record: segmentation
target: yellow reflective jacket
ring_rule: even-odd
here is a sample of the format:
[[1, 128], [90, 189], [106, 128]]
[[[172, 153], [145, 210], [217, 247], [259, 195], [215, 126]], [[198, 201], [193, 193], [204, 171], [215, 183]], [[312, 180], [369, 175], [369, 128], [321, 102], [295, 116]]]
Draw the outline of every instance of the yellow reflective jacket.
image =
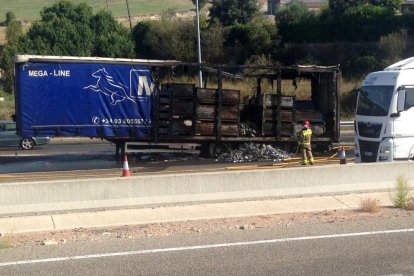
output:
[[312, 131], [310, 128], [305, 128], [301, 130], [299, 134], [299, 143], [302, 144], [306, 144], [310, 145], [311, 141]]

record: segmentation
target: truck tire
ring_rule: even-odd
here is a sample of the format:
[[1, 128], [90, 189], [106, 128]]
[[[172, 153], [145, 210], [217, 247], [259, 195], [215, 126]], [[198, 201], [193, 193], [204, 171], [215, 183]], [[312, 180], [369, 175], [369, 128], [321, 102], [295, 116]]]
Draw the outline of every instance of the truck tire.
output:
[[202, 144], [201, 142], [200, 149], [200, 157], [205, 158], [210, 158], [210, 154], [209, 149], [210, 143], [208, 142], [203, 142]]
[[221, 156], [222, 154], [227, 153], [231, 151], [231, 149], [230, 145], [227, 144], [222, 142], [211, 142], [209, 145], [209, 156], [212, 158], [217, 158]]
[[331, 143], [320, 143], [315, 145], [316, 149], [314, 150], [321, 152], [332, 152], [333, 148]]
[[285, 144], [284, 142], [282, 149], [283, 147], [283, 151], [287, 152], [285, 153], [289, 153], [291, 152], [293, 147], [291, 143], [286, 142]]

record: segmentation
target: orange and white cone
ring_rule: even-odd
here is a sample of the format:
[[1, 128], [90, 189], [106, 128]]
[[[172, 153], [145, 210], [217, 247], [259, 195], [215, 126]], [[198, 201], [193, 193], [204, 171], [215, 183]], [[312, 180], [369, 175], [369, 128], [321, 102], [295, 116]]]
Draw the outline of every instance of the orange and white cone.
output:
[[124, 156], [123, 171], [123, 175], [121, 176], [126, 177], [127, 177], [131, 175], [130, 173], [127, 157], [126, 153]]
[[346, 158], [346, 156], [345, 151], [343, 145], [340, 152], [340, 164], [345, 164], [347, 163]]

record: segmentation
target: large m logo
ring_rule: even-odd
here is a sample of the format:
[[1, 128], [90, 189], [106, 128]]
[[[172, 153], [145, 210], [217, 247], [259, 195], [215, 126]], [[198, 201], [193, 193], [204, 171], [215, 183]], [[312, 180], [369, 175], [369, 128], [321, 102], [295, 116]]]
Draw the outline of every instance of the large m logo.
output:
[[134, 99], [143, 100], [147, 100], [152, 94], [154, 90], [155, 86], [152, 79], [151, 74], [149, 70], [131, 70], [130, 73], [130, 97]]

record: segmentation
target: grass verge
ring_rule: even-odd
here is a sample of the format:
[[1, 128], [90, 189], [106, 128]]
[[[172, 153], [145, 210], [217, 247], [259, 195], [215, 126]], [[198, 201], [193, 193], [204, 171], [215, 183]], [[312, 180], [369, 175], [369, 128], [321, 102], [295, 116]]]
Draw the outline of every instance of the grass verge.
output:
[[[5, 21], [5, 14], [9, 11], [13, 12], [18, 20], [27, 20], [31, 21], [40, 19], [40, 11], [45, 7], [50, 7], [56, 0], [15, 0], [11, 1], [6, 1], [0, 5], [0, 21]], [[160, 13], [169, 9], [173, 9], [179, 11], [183, 11], [193, 9], [195, 8], [190, 0], [150, 0], [152, 1], [144, 0], [129, 0], [128, 2], [131, 16], [135, 16], [149, 14]], [[128, 16], [128, 12], [125, 0], [113, 0], [109, 1], [95, 0], [72, 0], [73, 4], [77, 4], [84, 2], [93, 8], [94, 13], [100, 10], [110, 10], [113, 16], [118, 17], [122, 16], [123, 17]]]
[[11, 119], [11, 115], [15, 113], [15, 105], [14, 96], [10, 94], [2, 93], [0, 90], [0, 120], [9, 120]]
[[0, 250], [3, 249], [5, 249], [13, 247], [10, 241], [7, 237], [0, 237]]

